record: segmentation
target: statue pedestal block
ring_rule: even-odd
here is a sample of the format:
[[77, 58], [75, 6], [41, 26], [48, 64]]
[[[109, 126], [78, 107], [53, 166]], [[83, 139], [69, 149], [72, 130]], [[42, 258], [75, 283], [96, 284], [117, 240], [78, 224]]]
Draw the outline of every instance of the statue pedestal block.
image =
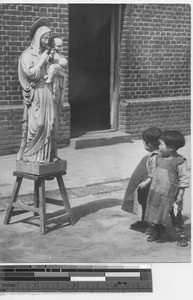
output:
[[61, 161], [53, 162], [45, 164], [35, 163], [20, 161], [16, 161], [16, 171], [18, 172], [27, 173], [35, 175], [44, 175], [54, 173], [61, 171], [67, 170], [67, 161], [65, 160], [63, 161]]

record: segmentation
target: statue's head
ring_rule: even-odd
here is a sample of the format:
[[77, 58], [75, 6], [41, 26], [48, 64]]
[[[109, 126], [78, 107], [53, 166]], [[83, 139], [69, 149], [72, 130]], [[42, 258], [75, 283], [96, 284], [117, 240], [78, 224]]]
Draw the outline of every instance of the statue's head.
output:
[[46, 48], [46, 47], [48, 44], [49, 39], [50, 35], [50, 32], [47, 32], [43, 34], [40, 39], [40, 45], [42, 48]]
[[45, 18], [42, 18], [38, 20], [31, 26], [30, 31], [30, 37], [32, 38], [31, 47], [37, 49], [42, 48], [40, 49], [45, 49], [48, 44], [49, 39], [51, 32], [50, 28], [47, 26], [50, 26], [49, 20]]
[[48, 19], [46, 18], [42, 18], [38, 19], [36, 22], [35, 21], [32, 25], [30, 29], [30, 30], [29, 34], [31, 39], [33, 39], [37, 30], [41, 27], [46, 26], [49, 28], [50, 27], [50, 23]]

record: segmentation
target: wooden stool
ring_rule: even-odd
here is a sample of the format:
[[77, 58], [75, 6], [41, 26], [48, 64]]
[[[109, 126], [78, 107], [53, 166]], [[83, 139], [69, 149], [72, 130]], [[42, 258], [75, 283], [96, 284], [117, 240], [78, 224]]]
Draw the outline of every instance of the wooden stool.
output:
[[[66, 211], [66, 215], [69, 219], [69, 223], [73, 225], [73, 220], [70, 205], [62, 176], [66, 174], [65, 170], [62, 171], [57, 171], [57, 172], [44, 175], [35, 175], [21, 172], [17, 171], [13, 172], [13, 175], [16, 176], [16, 180], [11, 197], [10, 201], [5, 218], [4, 224], [9, 224], [10, 220], [13, 215], [14, 208], [18, 208], [22, 210], [29, 211], [33, 212], [35, 216], [37, 213], [40, 217], [40, 224], [41, 234], [46, 234], [46, 208], [45, 187], [45, 180], [51, 180], [56, 177], [62, 198], [62, 203], [64, 206]], [[34, 181], [34, 206], [24, 205], [26, 204], [16, 202], [19, 191], [23, 178], [29, 179]]]

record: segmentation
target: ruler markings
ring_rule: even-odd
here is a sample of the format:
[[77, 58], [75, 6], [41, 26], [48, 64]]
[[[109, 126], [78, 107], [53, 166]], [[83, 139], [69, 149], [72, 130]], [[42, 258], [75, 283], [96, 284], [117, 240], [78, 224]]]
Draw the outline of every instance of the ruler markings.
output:
[[152, 292], [152, 279], [151, 268], [144, 264], [144, 265], [136, 267], [131, 265], [111, 265], [113, 266], [92, 264], [93, 265], [49, 265], [25, 266], [27, 265], [19, 266], [20, 265], [12, 266], [0, 266], [0, 292], [4, 293], [7, 292], [25, 292], [29, 291], [38, 292], [56, 292], [60, 291], [67, 292], [147, 292]]
[[6, 292], [7, 291], [12, 292], [21, 291], [19, 292], [32, 291], [47, 291], [52, 291], [60, 292], [58, 291], [69, 292], [76, 292], [80, 290], [83, 290], [88, 292], [91, 291], [101, 292], [102, 291], [106, 292], [111, 291], [115, 291], [130, 292], [131, 290], [137, 292], [144, 291], [151, 292], [152, 290], [152, 285], [148, 282], [142, 284], [138, 282], [132, 282], [130, 283], [126, 282], [120, 283], [108, 282], [108, 283], [104, 281], [102, 282], [67, 282], [61, 282], [60, 284], [57, 282], [44, 282], [40, 281], [42, 282], [37, 282], [37, 285], [34, 285], [34, 282], [25, 282], [17, 283], [13, 286], [8, 288], [2, 288], [2, 291]]

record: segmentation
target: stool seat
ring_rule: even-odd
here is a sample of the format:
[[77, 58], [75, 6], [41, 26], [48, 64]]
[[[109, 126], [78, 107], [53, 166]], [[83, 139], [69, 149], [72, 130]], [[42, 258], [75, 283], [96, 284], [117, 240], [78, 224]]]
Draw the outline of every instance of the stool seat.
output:
[[[46, 234], [46, 209], [45, 186], [45, 180], [52, 180], [56, 177], [62, 200], [62, 205], [65, 207], [66, 215], [69, 221], [69, 224], [73, 224], [73, 218], [69, 201], [65, 186], [63, 180], [62, 176], [66, 174], [66, 170], [60, 170], [58, 171], [52, 172], [45, 174], [37, 175], [18, 171], [14, 171], [13, 174], [16, 178], [15, 184], [12, 193], [11, 197], [5, 217], [4, 224], [9, 224], [15, 208], [27, 211], [32, 212], [36, 215], [40, 215], [40, 228], [41, 234]], [[34, 181], [34, 205], [30, 206], [21, 202], [17, 201], [18, 194], [20, 189], [23, 178]]]

